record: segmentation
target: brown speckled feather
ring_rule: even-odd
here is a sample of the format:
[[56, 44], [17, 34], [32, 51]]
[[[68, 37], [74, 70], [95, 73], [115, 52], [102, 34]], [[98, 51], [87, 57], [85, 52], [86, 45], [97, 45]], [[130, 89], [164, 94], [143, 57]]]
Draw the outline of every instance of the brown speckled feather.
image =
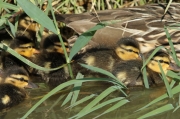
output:
[[[62, 15], [56, 15], [57, 21], [61, 21], [66, 23], [68, 27], [72, 28], [73, 30], [79, 34], [81, 34], [96, 25], [99, 21], [98, 19], [99, 18], [102, 23], [104, 21], [115, 20], [119, 20], [119, 22], [109, 25], [104, 28], [97, 31], [92, 39], [92, 41], [87, 45], [91, 46], [112, 47], [116, 42], [116, 41], [122, 37], [130, 36], [134, 38], [140, 42], [141, 50], [144, 53], [149, 51], [157, 46], [163, 45], [164, 46], [169, 47], [168, 42], [168, 40], [164, 31], [164, 25], [165, 25], [169, 26], [179, 22], [180, 20], [180, 10], [179, 12], [180, 4], [178, 3], [172, 3], [168, 11], [164, 17], [163, 16], [166, 5], [167, 4], [151, 4], [149, 5], [136, 7], [119, 9], [111, 10], [97, 11], [98, 16], [98, 18], [97, 18], [95, 14], [90, 13]], [[176, 50], [180, 50], [179, 44], [180, 42], [180, 31], [176, 29], [172, 29], [168, 28], [170, 34]]]

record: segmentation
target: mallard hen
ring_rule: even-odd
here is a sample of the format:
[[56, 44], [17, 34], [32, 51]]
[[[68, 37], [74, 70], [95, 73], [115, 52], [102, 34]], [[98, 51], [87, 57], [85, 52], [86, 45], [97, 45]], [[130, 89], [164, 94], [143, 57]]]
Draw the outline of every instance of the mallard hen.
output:
[[[101, 22], [115, 20], [119, 20], [119, 21], [113, 24], [111, 24], [97, 31], [90, 42], [89, 43], [86, 48], [94, 46], [94, 47], [98, 46], [107, 47], [113, 47], [119, 38], [129, 36], [133, 37], [137, 40], [139, 41], [141, 48], [141, 52], [144, 53], [149, 51], [157, 46], [163, 45], [164, 46], [169, 47], [168, 43], [168, 39], [166, 38], [166, 34], [164, 31], [164, 26], [171, 26], [171, 25], [175, 26], [174, 24], [179, 22], [180, 20], [180, 13], [179, 9], [180, 7], [180, 3], [172, 3], [169, 8], [165, 15], [163, 15], [167, 4], [151, 4], [143, 6], [125, 8], [119, 9], [109, 10], [97, 11], [97, 15], [94, 14], [96, 13], [89, 13], [89, 12], [81, 14], [64, 14], [66, 15], [60, 14], [56, 15], [56, 17], [57, 21], [61, 21], [65, 23], [66, 23], [67, 27], [69, 27], [79, 34], [81, 34], [94, 26], [101, 21]], [[180, 32], [178, 29], [169, 29], [170, 34], [176, 50], [180, 50], [179, 44], [180, 42], [179, 32]], [[70, 37], [69, 41], [73, 40]]]

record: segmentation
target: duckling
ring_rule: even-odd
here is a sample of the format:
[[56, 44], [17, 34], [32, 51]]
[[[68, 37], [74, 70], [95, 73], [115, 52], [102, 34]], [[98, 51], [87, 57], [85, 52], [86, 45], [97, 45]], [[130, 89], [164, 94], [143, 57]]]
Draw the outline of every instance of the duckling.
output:
[[[164, 73], [166, 74], [168, 70], [171, 70], [176, 72], [180, 71], [180, 66], [179, 68], [176, 64], [172, 63], [170, 58], [169, 54], [166, 54], [168, 53], [162, 50], [161, 50], [159, 51], [153, 56], [147, 65], [147, 70], [148, 78], [153, 82], [156, 84], [162, 84], [163, 82], [163, 81], [159, 76], [159, 75], [161, 72], [160, 67], [159, 69], [158, 61], [161, 65]], [[151, 51], [145, 55], [146, 60], [150, 55], [151, 53], [152, 55], [153, 50]], [[167, 77], [168, 82], [171, 82], [172, 80], [171, 78]]]
[[136, 59], [140, 58], [140, 52], [139, 45], [137, 41], [130, 37], [124, 37], [126, 38], [121, 38], [117, 43], [116, 47], [113, 49], [92, 49], [83, 54], [80, 59], [77, 60], [77, 62], [78, 62], [93, 66], [100, 68], [101, 68], [110, 72], [112, 71], [112, 68], [115, 62], [120, 61]]
[[[56, 68], [64, 64], [66, 64], [66, 61], [64, 56], [64, 52], [63, 50], [58, 36], [54, 34], [51, 34], [42, 40], [40, 44], [41, 44], [41, 51], [34, 60], [33, 62], [40, 66], [47, 68]], [[47, 72], [38, 71], [42, 76], [43, 79], [47, 82], [51, 89], [52, 88], [53, 88], [64, 82], [68, 80], [69, 74], [67, 66], [63, 66], [65, 67], [53, 71]], [[66, 47], [67, 52], [69, 52], [69, 50], [68, 46], [67, 41], [64, 40], [64, 43]]]
[[[33, 40], [31, 40], [25, 36], [19, 36], [12, 40], [9, 46], [11, 48], [21, 55], [30, 60], [32, 60], [30, 59], [35, 57], [34, 53], [35, 54], [40, 52], [33, 47], [35, 46], [34, 43], [31, 41]], [[21, 66], [22, 66], [27, 69], [28, 67], [27, 65], [20, 60], [9, 53], [8, 53], [4, 51], [2, 57], [2, 67], [4, 70], [14, 65]]]
[[[179, 21], [179, 17], [177, 17], [179, 14], [180, 3], [171, 3], [165, 15], [164, 12], [167, 5], [166, 3], [159, 3], [157, 4], [149, 4], [147, 5], [134, 7], [105, 10], [97, 11], [97, 13], [87, 12], [88, 13], [76, 14], [56, 14], [56, 21], [60, 21], [65, 23], [67, 27], [71, 28], [77, 33], [80, 35], [96, 25], [100, 22], [115, 20], [119, 20], [119, 22], [117, 21], [116, 23], [110, 24], [103, 28], [98, 30], [94, 35], [90, 42], [89, 43], [86, 48], [92, 47], [99, 47], [99, 46], [107, 48], [112, 48], [120, 38], [130, 36], [135, 38], [140, 44], [140, 48], [142, 53], [146, 53], [158, 46], [164, 45], [167, 48], [169, 48], [168, 44], [168, 40], [164, 31], [164, 25], [169, 26], [173, 25]], [[176, 50], [180, 49], [178, 46], [180, 42], [179, 30], [175, 29], [172, 29], [167, 31], [171, 34], [171, 38]], [[69, 42], [73, 43], [74, 42], [68, 41]]]
[[[142, 60], [136, 59], [138, 60], [131, 60], [120, 62], [116, 62], [113, 67], [112, 73], [121, 81], [128, 87], [137, 86], [143, 86], [143, 79], [141, 69], [143, 65], [143, 64]], [[147, 75], [149, 84], [151, 86], [158, 85], [162, 85], [163, 83], [163, 81], [160, 76], [161, 72], [159, 67], [158, 62], [160, 63], [165, 74], [167, 73], [167, 69], [168, 70], [178, 71], [179, 69], [175, 64], [171, 63], [170, 57], [169, 56], [165, 51], [161, 50], [159, 50], [148, 63], [146, 67], [147, 71]], [[146, 60], [151, 54], [152, 54], [153, 50], [149, 52], [145, 55]], [[167, 78], [170, 83], [171, 80], [168, 76]]]
[[13, 67], [9, 68], [3, 72], [2, 79], [0, 83], [0, 110], [6, 109], [16, 105], [20, 103], [25, 100], [28, 96], [24, 88], [37, 88], [37, 85], [36, 85], [29, 81], [29, 76], [25, 69], [24, 68], [16, 66], [11, 66]]

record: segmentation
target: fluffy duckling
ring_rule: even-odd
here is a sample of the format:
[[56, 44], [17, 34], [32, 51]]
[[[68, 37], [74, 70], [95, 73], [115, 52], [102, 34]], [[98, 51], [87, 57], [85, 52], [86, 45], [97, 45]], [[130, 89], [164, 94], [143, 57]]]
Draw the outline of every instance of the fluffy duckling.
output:
[[[174, 72], [180, 71], [180, 66], [179, 68], [176, 64], [172, 63], [170, 58], [169, 53], [168, 55], [165, 51], [161, 50], [157, 52], [151, 59], [147, 65], [147, 72], [149, 80], [156, 84], [162, 84], [163, 82], [163, 81], [159, 76], [159, 75], [161, 72], [160, 67], [159, 69], [158, 61], [161, 65], [164, 73], [166, 74], [168, 70], [176, 71]], [[151, 55], [153, 51], [151, 51], [145, 55], [146, 60], [150, 55]], [[167, 78], [168, 82], [171, 82], [172, 79], [168, 77]]]
[[[11, 48], [21, 55], [30, 60], [30, 59], [35, 57], [34, 53], [35, 54], [40, 52], [33, 47], [35, 46], [33, 42], [33, 41], [28, 38], [25, 36], [19, 36], [12, 40], [9, 46]], [[5, 52], [3, 52], [2, 61], [2, 68], [5, 69], [9, 68], [14, 65], [20, 66], [24, 66], [23, 67], [27, 68], [28, 66], [17, 58], [15, 57], [9, 53]]]
[[98, 67], [111, 72], [112, 70], [112, 68], [115, 62], [119, 61], [128, 60], [136, 59], [140, 58], [140, 51], [138, 42], [134, 39], [130, 37], [124, 37], [126, 38], [121, 38], [117, 43], [114, 49], [94, 49], [90, 50], [83, 54], [81, 58], [76, 61], [78, 62], [93, 66]]
[[[42, 49], [40, 54], [38, 54], [34, 61], [36, 64], [46, 68], [56, 68], [64, 64], [66, 64], [66, 60], [65, 59], [63, 50], [58, 36], [54, 34], [52, 34], [50, 35], [44, 39], [43, 39], [41, 43], [41, 47]], [[57, 70], [52, 71], [48, 72], [45, 72], [39, 71], [40, 75], [41, 74], [43, 79], [47, 82], [50, 87], [51, 88], [55, 87], [64, 82], [68, 80], [69, 74], [67, 66], [64, 66], [64, 67]], [[69, 50], [67, 42], [64, 39], [64, 43], [66, 47], [66, 49], [69, 53]]]
[[[143, 86], [143, 79], [141, 71], [143, 64], [142, 60], [128, 60], [130, 61], [117, 62], [114, 64], [112, 72], [116, 77], [128, 87], [135, 86]], [[167, 73], [167, 70], [171, 70], [175, 71], [179, 70], [177, 66], [176, 68], [176, 65], [172, 63], [171, 62], [169, 55], [164, 51], [163, 50], [159, 50], [148, 63], [146, 67], [147, 67], [147, 73], [148, 81], [150, 86], [163, 84], [163, 81], [160, 76], [161, 72], [159, 67], [158, 62], [160, 63], [165, 74]], [[147, 59], [153, 51], [151, 51], [145, 55], [146, 60]], [[168, 76], [167, 78], [170, 83], [171, 80]]]
[[2, 76], [2, 78], [0, 84], [0, 110], [12, 107], [12, 106], [16, 105], [25, 100], [26, 97], [27, 99], [27, 94], [24, 88], [37, 88], [37, 86], [31, 82], [29, 80], [29, 76], [25, 69], [24, 68], [15, 66], [12, 66], [12, 67], [5, 70]]

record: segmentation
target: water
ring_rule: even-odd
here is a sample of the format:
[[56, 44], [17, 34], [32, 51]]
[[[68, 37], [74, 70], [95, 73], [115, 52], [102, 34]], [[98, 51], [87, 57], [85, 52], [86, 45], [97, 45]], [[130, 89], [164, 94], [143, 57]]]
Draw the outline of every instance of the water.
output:
[[[99, 119], [135, 119], [157, 108], [170, 103], [174, 106], [178, 105], [179, 95], [175, 95], [173, 99], [165, 99], [147, 108], [142, 110], [143, 111], [135, 112], [135, 111], [144, 106], [153, 100], [160, 96], [166, 92], [165, 87], [157, 87], [159, 88], [148, 89], [138, 88], [134, 88], [127, 91], [125, 92], [129, 95], [128, 96], [127, 98], [130, 102], [117, 109], [114, 111], [99, 117]], [[60, 93], [55, 95], [48, 99], [44, 102], [34, 111], [29, 115], [27, 119], [66, 119], [75, 115], [85, 107], [89, 102], [89, 101], [83, 103], [70, 109], [65, 109], [70, 105], [69, 103], [64, 106], [60, 107], [65, 98], [58, 102], [56, 106], [51, 109], [52, 104], [56, 102], [58, 98], [64, 94], [67, 94], [67, 89], [65, 89]], [[42, 87], [38, 88], [40, 89], [28, 90], [30, 97], [20, 104], [12, 108], [5, 113], [0, 113], [1, 117], [0, 119], [18, 119], [22, 117], [37, 101], [41, 99], [41, 97], [48, 93], [49, 90], [47, 86], [43, 84], [40, 83], [38, 84]], [[89, 86], [87, 85], [82, 88], [78, 99], [80, 99], [91, 94], [95, 94], [99, 95], [101, 92], [107, 88], [107, 86], [97, 85], [99, 86]], [[180, 116], [180, 110], [175, 111], [177, 112], [172, 113], [172, 110], [161, 114], [149, 118], [158, 119], [175, 119]], [[113, 105], [114, 104], [108, 104], [110, 105], [104, 107], [85, 116], [83, 119], [91, 119], [96, 116], [100, 114]], [[120, 92], [116, 91], [103, 100], [103, 101], [120, 96], [124, 96]]]

